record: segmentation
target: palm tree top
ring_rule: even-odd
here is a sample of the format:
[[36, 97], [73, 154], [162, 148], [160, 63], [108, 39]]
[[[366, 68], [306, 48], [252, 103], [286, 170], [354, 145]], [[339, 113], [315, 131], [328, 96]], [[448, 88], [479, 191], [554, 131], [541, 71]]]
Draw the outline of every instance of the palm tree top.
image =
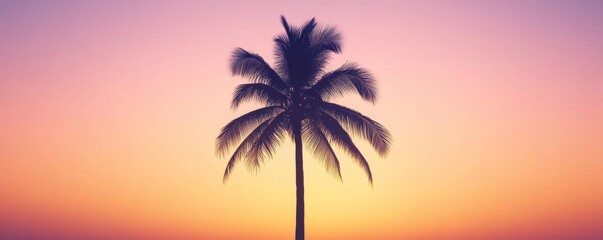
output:
[[372, 175], [368, 162], [353, 142], [349, 133], [367, 140], [382, 157], [388, 153], [391, 143], [391, 134], [380, 124], [359, 112], [329, 101], [355, 91], [367, 102], [375, 103], [377, 99], [377, 88], [373, 76], [365, 69], [354, 63], [349, 62], [330, 72], [325, 71], [326, 65], [333, 54], [341, 53], [342, 37], [335, 27], [318, 27], [314, 18], [299, 27], [290, 25], [282, 15], [281, 20], [285, 33], [275, 36], [275, 63], [273, 68], [258, 54], [239, 48], [233, 50], [230, 61], [230, 70], [234, 76], [241, 76], [249, 79], [249, 83], [238, 85], [234, 92], [231, 107], [235, 110], [241, 103], [251, 100], [259, 101], [264, 106], [240, 116], [224, 126], [216, 140], [216, 153], [224, 158], [229, 151], [234, 150], [227, 165], [224, 175], [225, 182], [236, 164], [242, 160], [250, 170], [256, 171], [264, 161], [272, 156], [278, 146], [288, 137], [294, 138], [299, 135], [318, 159], [322, 161], [328, 172], [341, 179], [339, 160], [334, 151], [333, 146], [341, 148], [355, 160], [366, 173], [369, 181], [372, 185]]

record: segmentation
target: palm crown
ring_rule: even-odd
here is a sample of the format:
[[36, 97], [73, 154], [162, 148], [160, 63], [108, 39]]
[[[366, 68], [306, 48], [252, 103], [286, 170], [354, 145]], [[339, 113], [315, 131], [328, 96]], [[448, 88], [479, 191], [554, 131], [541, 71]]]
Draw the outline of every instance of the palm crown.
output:
[[366, 173], [372, 185], [372, 175], [367, 161], [350, 137], [350, 132], [367, 140], [382, 157], [388, 152], [392, 136], [381, 124], [356, 111], [328, 101], [350, 92], [357, 92], [364, 100], [374, 103], [377, 99], [377, 91], [375, 81], [369, 72], [353, 63], [347, 63], [332, 72], [323, 71], [332, 53], [341, 53], [341, 36], [335, 27], [318, 28], [314, 18], [300, 27], [289, 25], [284, 17], [280, 17], [286, 33], [273, 38], [276, 44], [275, 53], [276, 63], [274, 69], [259, 55], [240, 48], [235, 49], [230, 60], [231, 73], [250, 79], [250, 83], [238, 85], [234, 93], [231, 106], [234, 110], [243, 102], [249, 100], [259, 101], [265, 106], [247, 113], [235, 119], [223, 127], [217, 139], [216, 150], [223, 157], [230, 149], [235, 149], [227, 165], [223, 180], [226, 181], [236, 164], [243, 160], [250, 169], [257, 170], [263, 161], [271, 157], [280, 143], [289, 135], [293, 139], [299, 138], [311, 148], [316, 158], [322, 161], [328, 172], [341, 179], [339, 160], [334, 151], [333, 145], [338, 146], [350, 155]]

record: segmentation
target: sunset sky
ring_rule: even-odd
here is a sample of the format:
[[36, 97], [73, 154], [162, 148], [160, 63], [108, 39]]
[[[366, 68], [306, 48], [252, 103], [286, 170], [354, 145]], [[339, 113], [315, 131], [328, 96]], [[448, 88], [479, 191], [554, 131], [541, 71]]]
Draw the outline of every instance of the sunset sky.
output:
[[230, 75], [227, 62], [232, 50], [238, 46], [261, 54], [269, 63], [273, 63], [273, 36], [284, 32], [279, 19], [281, 14], [297, 26], [315, 16], [319, 24], [337, 26], [343, 35], [343, 51], [328, 64], [332, 70], [350, 59], [371, 71], [377, 79], [380, 97], [374, 106], [352, 94], [336, 102], [358, 110], [385, 125], [393, 133], [393, 147], [387, 158], [381, 158], [362, 139], [355, 139], [371, 165], [375, 184], [371, 188], [362, 170], [341, 152], [343, 183], [329, 175], [308, 151], [305, 155], [307, 239], [603, 239], [603, 1], [292, 1], [56, 1], [0, 1], [0, 239], [292, 239], [295, 226], [294, 145], [289, 141], [255, 174], [238, 165], [226, 185], [221, 182], [227, 160], [216, 157], [213, 144], [222, 125], [259, 105], [249, 103], [234, 111], [229, 108], [234, 87], [247, 80]]

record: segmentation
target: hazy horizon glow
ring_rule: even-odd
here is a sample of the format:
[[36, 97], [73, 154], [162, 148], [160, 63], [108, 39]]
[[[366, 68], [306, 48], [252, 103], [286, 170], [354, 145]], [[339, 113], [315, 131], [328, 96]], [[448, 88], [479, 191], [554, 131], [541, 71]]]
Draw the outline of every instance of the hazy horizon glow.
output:
[[302, 3], [219, 1], [146, 2], [142, 4], [118, 1], [0, 2], [0, 233], [1, 239], [293, 239], [295, 214], [294, 158], [292, 144], [286, 141], [275, 157], [255, 175], [239, 165], [226, 185], [221, 182], [226, 161], [214, 155], [214, 140], [223, 124], [255, 107], [252, 103], [232, 112], [229, 99], [236, 85], [246, 81], [228, 72], [228, 57], [235, 46], [254, 51], [272, 63], [272, 38], [283, 31], [278, 18], [282, 13], [296, 26], [316, 16], [318, 23], [337, 26], [343, 34], [344, 49], [329, 65], [332, 70], [349, 60], [369, 69], [377, 78], [380, 98], [374, 106], [352, 95], [336, 101], [362, 112], [385, 125], [394, 134], [393, 150], [384, 160], [358, 138], [357, 142], [371, 165], [375, 183], [371, 189], [361, 169], [341, 153], [343, 184], [328, 175], [308, 151], [305, 155], [306, 191], [306, 230], [308, 239], [556, 239], [603, 238], [603, 72], [603, 3], [596, 1], [382, 1], [362, 3], [306, 1]]

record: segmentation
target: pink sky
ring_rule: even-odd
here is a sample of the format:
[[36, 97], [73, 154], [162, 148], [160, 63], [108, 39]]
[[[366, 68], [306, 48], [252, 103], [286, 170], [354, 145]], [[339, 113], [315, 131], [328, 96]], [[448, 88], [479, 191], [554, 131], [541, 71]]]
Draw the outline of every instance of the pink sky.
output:
[[376, 105], [364, 103], [356, 95], [337, 100], [383, 123], [394, 135], [393, 151], [383, 160], [360, 139], [356, 140], [372, 166], [375, 182], [371, 190], [361, 170], [344, 156], [342, 160], [343, 184], [329, 176], [311, 156], [306, 154], [306, 225], [308, 239], [574, 239], [603, 237], [603, 77], [603, 3], [596, 1], [338, 1], [271, 2], [225, 1], [136, 2], [110, 1], [60, 1], [54, 2], [18, 1], [0, 3], [0, 215], [0, 238], [14, 239], [289, 239], [294, 235], [294, 170], [292, 145], [286, 143], [256, 176], [239, 166], [225, 186], [221, 178], [226, 162], [215, 157], [213, 143], [222, 125], [256, 106], [250, 103], [233, 112], [228, 106], [234, 87], [245, 81], [228, 73], [228, 55], [237, 46], [259, 53], [272, 63], [272, 38], [283, 31], [278, 18], [282, 14], [297, 25], [315, 16], [320, 24], [336, 25], [344, 36], [344, 50], [329, 65], [333, 69], [350, 59], [370, 70], [377, 78], [381, 96]]

